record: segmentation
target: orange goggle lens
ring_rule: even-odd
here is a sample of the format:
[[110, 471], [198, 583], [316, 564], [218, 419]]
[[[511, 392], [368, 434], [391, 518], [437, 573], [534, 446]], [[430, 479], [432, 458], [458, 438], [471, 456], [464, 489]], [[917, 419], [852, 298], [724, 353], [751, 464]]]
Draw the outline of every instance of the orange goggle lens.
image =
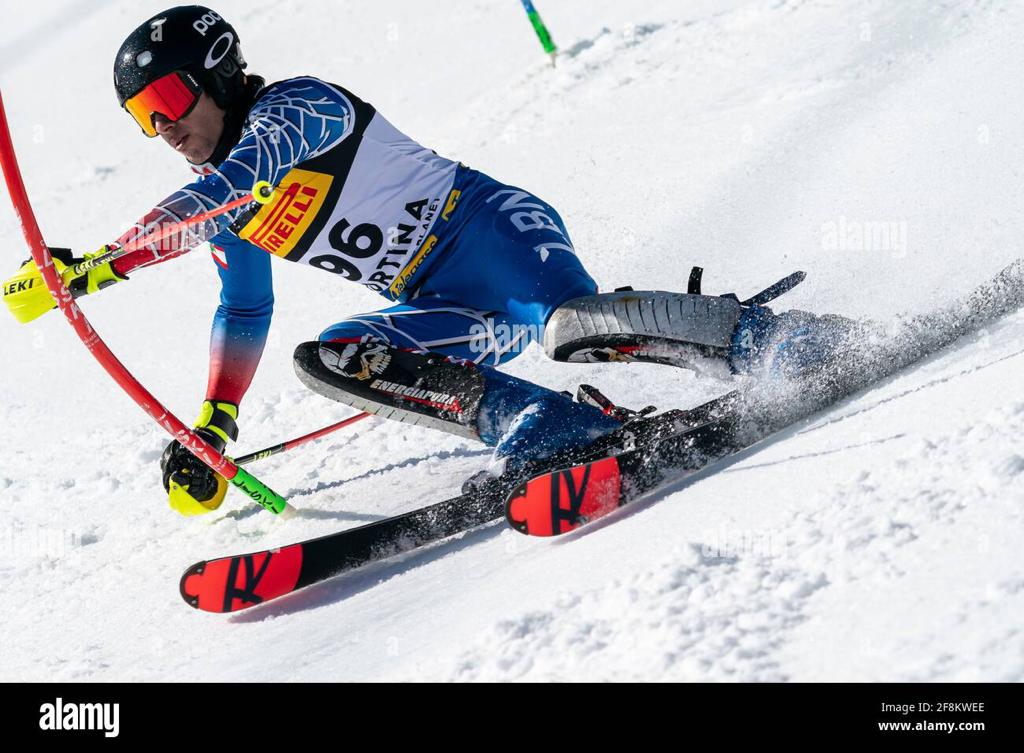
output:
[[157, 133], [153, 123], [153, 115], [158, 113], [173, 121], [177, 121], [189, 114], [200, 98], [201, 88], [187, 77], [175, 72], [155, 80], [134, 96], [125, 101], [124, 107], [142, 128], [148, 137], [155, 137]]

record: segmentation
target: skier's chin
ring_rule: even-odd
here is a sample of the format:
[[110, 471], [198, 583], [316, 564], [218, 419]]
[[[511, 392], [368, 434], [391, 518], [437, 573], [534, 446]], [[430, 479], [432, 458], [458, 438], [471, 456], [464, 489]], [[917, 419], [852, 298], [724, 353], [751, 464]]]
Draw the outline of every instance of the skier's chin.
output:
[[184, 157], [190, 165], [199, 166], [208, 163], [216, 148], [216, 140], [201, 133], [192, 132], [183, 134], [176, 134], [165, 138], [169, 146], [178, 154]]
[[191, 165], [200, 166], [207, 164], [212, 156], [214, 151], [214, 147], [202, 150], [196, 149], [186, 151], [185, 154], [186, 159]]

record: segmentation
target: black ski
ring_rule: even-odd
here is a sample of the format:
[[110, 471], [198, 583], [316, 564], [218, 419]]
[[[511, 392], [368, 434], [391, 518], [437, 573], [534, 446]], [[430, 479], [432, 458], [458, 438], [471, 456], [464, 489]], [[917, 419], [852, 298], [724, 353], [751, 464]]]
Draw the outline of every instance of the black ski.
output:
[[248, 608], [369, 563], [438, 541], [502, 517], [506, 488], [495, 486], [487, 490], [458, 496], [427, 507], [351, 529], [281, 548], [199, 562], [187, 569], [181, 579], [180, 592], [186, 602], [197, 609], [213, 612], [233, 612]]
[[[203, 611], [232, 612], [248, 608], [358, 567], [433, 543], [503, 518], [506, 498], [517, 482], [509, 479], [492, 479], [461, 495], [426, 507], [354, 528], [281, 548], [199, 562], [187, 569], [180, 581], [180, 594], [188, 604]], [[548, 459], [535, 472], [606, 456], [609, 452], [633, 447], [705, 422], [709, 416], [724, 413], [735, 403], [738, 393], [730, 393], [689, 411], [670, 411], [652, 418], [633, 413], [622, 428], [581, 451], [567, 453]], [[604, 399], [595, 389], [583, 387], [580, 394], [591, 400]]]

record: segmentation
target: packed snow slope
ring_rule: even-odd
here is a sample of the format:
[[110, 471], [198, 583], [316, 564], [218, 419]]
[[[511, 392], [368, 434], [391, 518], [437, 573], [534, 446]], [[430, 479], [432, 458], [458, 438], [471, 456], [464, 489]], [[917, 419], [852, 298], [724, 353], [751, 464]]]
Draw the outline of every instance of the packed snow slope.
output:
[[[0, 477], [4, 505], [0, 565], [0, 680], [495, 680], [1024, 680], [1024, 394], [1024, 315], [1013, 315], [910, 370], [803, 423], [737, 460], [620, 514], [614, 522], [556, 542], [528, 540], [498, 524], [230, 618], [194, 612], [178, 598], [178, 577], [195, 560], [296, 542], [452, 496], [487, 457], [481, 448], [461, 439], [377, 420], [252, 468], [304, 512], [295, 521], [278, 521], [232, 494], [220, 512], [201, 520], [181, 520], [166, 505], [157, 463], [167, 437], [114, 386], [56, 313], [23, 327], [4, 313]], [[410, 0], [363, 2], [224, 0], [216, 7], [239, 29], [251, 70], [275, 79], [309, 73], [345, 84], [425, 145], [541, 195], [561, 210], [586, 265], [604, 288], [683, 289], [691, 264], [705, 266], [708, 290], [747, 295], [799, 268], [809, 280], [777, 306], [877, 318], [927, 309], [972, 288], [1024, 253], [1024, 104], [1020, 84], [1024, 4], [1010, 0], [632, 0], [548, 0], [539, 6], [564, 53], [552, 71], [515, 0], [424, 4]], [[191, 176], [180, 159], [158, 141], [149, 141], [117, 106], [109, 81], [113, 54], [127, 32], [163, 3], [67, 1], [8, 5], [0, 32], [0, 82], [30, 193], [48, 242], [90, 252]], [[200, 249], [82, 303], [113, 351], [181, 418], [192, 420], [204, 395], [208, 330], [219, 288], [210, 254]], [[301, 389], [290, 364], [292, 348], [339, 319], [385, 305], [383, 299], [310, 268], [275, 264], [277, 313], [263, 365], [242, 408], [240, 452], [263, 447], [347, 416], [352, 411]], [[532, 347], [509, 370], [561, 390], [592, 382], [626, 405], [689, 406], [728, 389], [726, 381], [659, 366], [560, 366]], [[29, 255], [6, 199], [0, 205], [5, 277]]]

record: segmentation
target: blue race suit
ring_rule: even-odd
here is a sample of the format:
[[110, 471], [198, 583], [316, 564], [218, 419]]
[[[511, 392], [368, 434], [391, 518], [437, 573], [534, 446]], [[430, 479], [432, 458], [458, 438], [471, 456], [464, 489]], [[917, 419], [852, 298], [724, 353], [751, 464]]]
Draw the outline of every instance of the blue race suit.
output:
[[210, 240], [222, 283], [221, 301], [213, 326], [207, 399], [239, 403], [249, 386], [265, 345], [273, 308], [271, 255], [310, 265], [373, 289], [395, 303], [387, 309], [346, 319], [325, 329], [319, 339], [340, 341], [371, 336], [400, 348], [437, 352], [472, 361], [487, 371], [488, 395], [484, 402], [482, 439], [497, 445], [514, 414], [528, 413], [505, 443], [524, 451], [538, 443], [538, 452], [598, 435], [615, 424], [598, 410], [574, 404], [547, 389], [503, 377], [489, 368], [513, 357], [540, 334], [552, 311], [568, 299], [596, 293], [596, 285], [579, 262], [562, 219], [551, 206], [526, 191], [498, 183], [490, 177], [437, 155], [398, 131], [371, 106], [343, 88], [308, 76], [275, 83], [258, 94], [238, 143], [223, 162], [162, 202], [118, 241], [123, 244], [153, 231], [162, 223], [180, 221], [249, 194], [257, 181], [268, 181], [278, 189], [269, 205], [231, 212], [128, 255], [114, 264], [120, 274], [172, 258]]

